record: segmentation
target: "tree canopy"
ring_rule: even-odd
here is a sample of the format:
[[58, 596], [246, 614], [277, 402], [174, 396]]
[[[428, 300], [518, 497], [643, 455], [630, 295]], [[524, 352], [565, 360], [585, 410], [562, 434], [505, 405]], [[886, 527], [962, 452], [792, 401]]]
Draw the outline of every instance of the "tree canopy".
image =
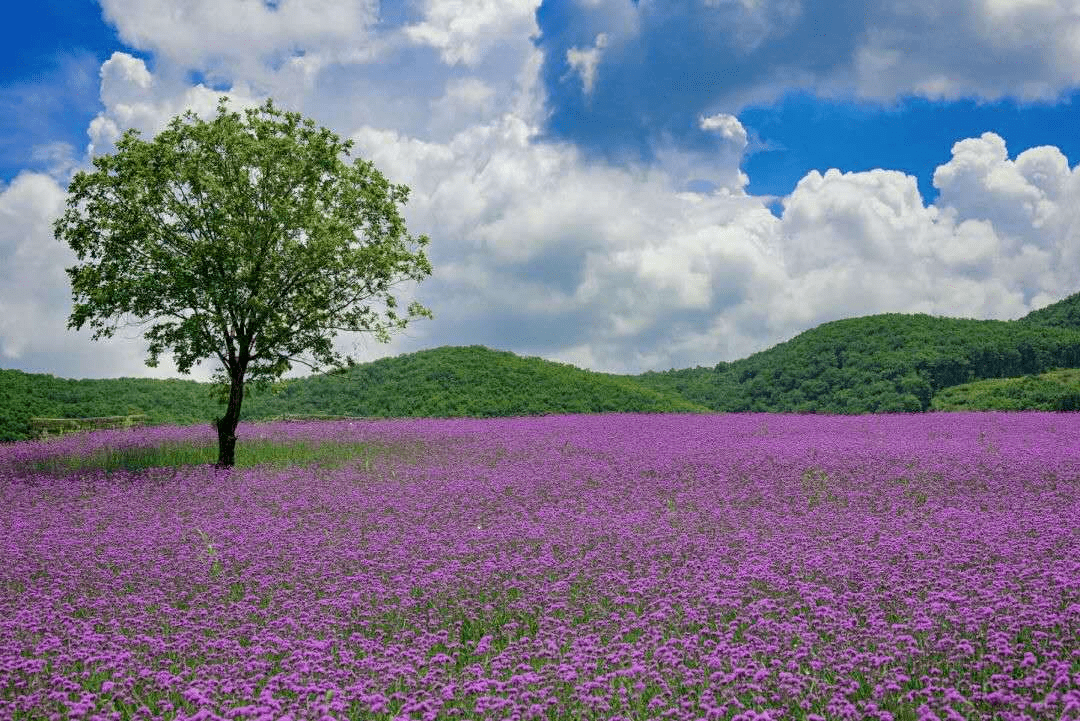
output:
[[[144, 335], [149, 342], [148, 366], [155, 367], [163, 351], [171, 348], [178, 371], [185, 374], [201, 359], [216, 358], [222, 365], [215, 376], [227, 413], [214, 421], [219, 431], [220, 466], [232, 466], [235, 430], [247, 381], [259, 388], [279, 379], [297, 361], [316, 370], [323, 364], [339, 370], [356, 362], [335, 352], [331, 343], [338, 331], [372, 332], [380, 342], [431, 311], [414, 299], [402, 313], [393, 290], [404, 281], [419, 282], [431, 274], [427, 236], [409, 237], [396, 205], [408, 201], [409, 187], [391, 184], [370, 162], [357, 159], [349, 166], [338, 157], [353, 145], [295, 113], [276, 112], [270, 99], [258, 110], [248, 109], [246, 125], [237, 113], [225, 113], [226, 96], [220, 98], [217, 118], [209, 124], [188, 111], [148, 143], [138, 139], [138, 130], [128, 129], [117, 143], [117, 153], [94, 158], [95, 173], [78, 172], [70, 183], [67, 212], [53, 224], [56, 237], [68, 243], [83, 264], [68, 269], [74, 302], [68, 328], [94, 327], [94, 339], [111, 337], [125, 314], [154, 322]], [[312, 362], [299, 357], [310, 351]]]

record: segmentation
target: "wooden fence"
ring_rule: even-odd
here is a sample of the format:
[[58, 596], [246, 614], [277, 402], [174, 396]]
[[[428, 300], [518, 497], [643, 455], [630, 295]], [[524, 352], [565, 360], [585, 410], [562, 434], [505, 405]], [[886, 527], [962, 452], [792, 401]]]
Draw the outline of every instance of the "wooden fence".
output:
[[145, 426], [150, 418], [144, 414], [133, 414], [131, 415], [84, 418], [51, 418], [31, 417], [29, 420], [31, 431], [42, 440], [49, 438], [54, 432], [59, 436], [69, 433], [109, 428], [128, 428], [136, 426]]
[[[53, 418], [31, 417], [29, 421], [31, 433], [42, 440], [55, 436], [59, 437], [69, 433], [110, 428], [127, 428], [146, 425], [149, 419], [146, 414], [133, 414], [129, 415], [85, 418]], [[353, 416], [322, 414], [287, 414], [264, 419], [257, 419], [257, 421], [349, 420], [378, 420], [379, 417]]]

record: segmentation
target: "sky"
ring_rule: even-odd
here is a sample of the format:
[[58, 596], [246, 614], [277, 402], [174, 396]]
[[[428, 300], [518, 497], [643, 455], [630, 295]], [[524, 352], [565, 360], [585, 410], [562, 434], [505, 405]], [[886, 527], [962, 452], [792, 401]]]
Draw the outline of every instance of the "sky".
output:
[[[1012, 320], [1080, 290], [1080, 3], [1076, 0], [610, 0], [276, 0], [39, 0], [6, 4], [0, 28], [0, 366], [70, 378], [149, 377], [209, 380], [219, 365], [208, 359], [181, 377], [167, 352], [156, 369], [145, 366], [147, 344], [138, 326], [122, 327], [112, 339], [93, 341], [91, 328], [66, 329], [73, 299], [65, 270], [78, 259], [53, 233], [52, 222], [65, 211], [69, 182], [133, 127], [148, 141], [188, 109], [211, 122], [222, 94], [234, 113], [272, 101], [355, 143], [345, 160], [368, 159], [393, 183], [409, 185], [410, 197], [399, 209], [411, 235], [429, 235], [433, 275], [403, 290], [435, 313], [383, 344], [366, 334], [339, 333], [334, 347], [363, 361], [446, 345], [480, 345], [618, 374], [715, 364], [748, 356], [829, 320], [887, 312]], [[286, 377], [306, 376], [311, 369], [298, 363]]]

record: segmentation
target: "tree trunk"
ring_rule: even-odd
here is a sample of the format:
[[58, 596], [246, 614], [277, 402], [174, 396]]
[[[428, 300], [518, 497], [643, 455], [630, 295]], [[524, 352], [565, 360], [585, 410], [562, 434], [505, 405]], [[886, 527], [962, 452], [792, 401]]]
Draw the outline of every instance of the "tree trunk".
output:
[[216, 468], [231, 468], [235, 465], [236, 428], [238, 424], [243, 394], [243, 377], [239, 374], [232, 374], [229, 398], [225, 415], [221, 418], [214, 420], [218, 432], [219, 452], [218, 460], [216, 464]]

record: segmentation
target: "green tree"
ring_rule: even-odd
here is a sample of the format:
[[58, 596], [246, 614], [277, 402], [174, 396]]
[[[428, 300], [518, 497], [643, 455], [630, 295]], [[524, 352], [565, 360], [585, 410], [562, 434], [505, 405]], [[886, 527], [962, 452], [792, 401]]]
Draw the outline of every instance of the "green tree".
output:
[[[433, 314], [416, 300], [400, 315], [392, 289], [403, 281], [421, 281], [432, 273], [425, 251], [429, 237], [410, 238], [395, 204], [407, 202], [409, 187], [391, 185], [371, 163], [357, 159], [349, 166], [338, 157], [353, 145], [307, 119], [299, 128], [300, 114], [276, 112], [270, 99], [258, 110], [248, 109], [246, 126], [237, 113], [225, 114], [226, 96], [221, 96], [215, 121], [206, 124], [189, 110], [149, 143], [137, 140], [138, 131], [130, 128], [117, 143], [118, 153], [94, 158], [95, 173], [78, 172], [70, 183], [67, 212], [53, 224], [56, 238], [67, 242], [84, 264], [69, 268], [74, 305], [67, 327], [80, 330], [86, 322], [96, 329], [93, 338], [111, 337], [124, 313], [156, 323], [144, 333], [149, 342], [147, 365], [155, 367], [166, 346], [171, 346], [178, 370], [186, 374], [199, 359], [216, 357], [222, 363], [215, 376], [215, 392], [226, 413], [214, 421], [219, 441], [218, 467], [232, 467], [245, 381], [263, 389], [299, 362], [316, 370], [323, 363], [340, 372], [356, 362], [333, 352], [331, 341], [339, 330], [372, 332], [381, 343], [412, 320]], [[297, 357], [310, 350], [314, 364]]]

